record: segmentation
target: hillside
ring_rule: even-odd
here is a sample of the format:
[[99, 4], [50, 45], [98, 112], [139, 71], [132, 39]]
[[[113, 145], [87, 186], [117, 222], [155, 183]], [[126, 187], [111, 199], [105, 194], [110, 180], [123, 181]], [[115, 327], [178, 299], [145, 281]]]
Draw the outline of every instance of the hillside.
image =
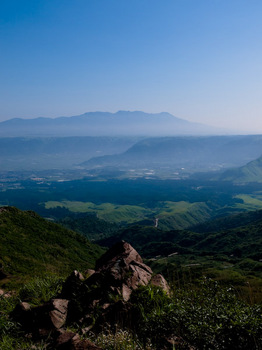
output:
[[230, 167], [243, 165], [248, 162], [260, 156], [262, 147], [262, 135], [249, 135], [247, 136], [221, 136], [199, 137], [177, 137], [153, 138], [142, 140], [137, 143], [121, 154], [96, 157], [80, 164], [88, 169], [99, 167], [116, 167], [120, 169], [135, 169], [140, 168], [157, 169], [160, 167], [170, 169], [174, 168], [186, 171], [202, 171], [219, 170]]
[[13, 207], [0, 207], [0, 261], [4, 274], [11, 278], [13, 276], [25, 278], [44, 273], [57, 273], [64, 275], [75, 269], [85, 270], [94, 266], [96, 259], [102, 254], [103, 250], [99, 247], [90, 243], [87, 239], [80, 235], [61, 226], [45, 220], [33, 212], [29, 211], [24, 212]]
[[253, 210], [255, 211], [250, 211], [236, 214], [227, 216], [226, 217], [216, 218], [209, 220], [203, 223], [192, 226], [189, 229], [194, 232], [200, 232], [198, 233], [208, 232], [215, 232], [227, 230], [236, 228], [250, 224], [252, 224], [258, 221], [262, 220], [262, 210]]
[[220, 177], [221, 180], [230, 181], [238, 183], [258, 182], [262, 182], [262, 157], [260, 157], [256, 159], [241, 167], [235, 169], [231, 169], [224, 172]]
[[111, 223], [100, 219], [93, 215], [79, 215], [79, 214], [74, 217], [70, 217], [68, 216], [60, 220], [59, 219], [59, 223], [69, 229], [79, 233], [83, 235], [90, 240], [99, 239], [114, 234], [119, 228], [118, 224]]
[[218, 255], [235, 256], [242, 259], [247, 258], [255, 260], [257, 265], [261, 265], [260, 269], [262, 272], [262, 263], [257, 262], [262, 258], [262, 219], [256, 216], [252, 221], [251, 217], [247, 225], [239, 221], [239, 227], [230, 228], [217, 232], [194, 232], [186, 230], [179, 230], [163, 231], [153, 227], [132, 226], [123, 230], [113, 237], [109, 237], [99, 241], [99, 245], [110, 246], [120, 240], [128, 240], [136, 249], [140, 250], [145, 257], [151, 258], [157, 255], [166, 256], [175, 252], [182, 254], [194, 254], [195, 256], [214, 255]]
[[101, 112], [91, 112], [76, 116], [68, 117], [49, 118], [21, 119], [17, 118], [5, 121], [0, 123], [0, 136], [39, 136], [130, 136], [158, 136], [181, 135], [196, 135], [219, 134], [224, 134], [225, 131], [201, 124], [190, 122], [174, 116], [168, 113], [164, 113], [152, 114], [139, 111], [129, 112], [131, 111], [118, 111], [117, 113]]
[[131, 226], [121, 231], [116, 235], [97, 241], [100, 245], [109, 247], [121, 240], [128, 241], [137, 249], [141, 251], [144, 257], [151, 258], [157, 255], [166, 256], [177, 251], [181, 253], [186, 253], [191, 252], [186, 248], [191, 245], [192, 246], [203, 239], [206, 236], [196, 233], [191, 233], [193, 232], [179, 230], [165, 231], [160, 230], [154, 227], [150, 227], [135, 225], [137, 226]]

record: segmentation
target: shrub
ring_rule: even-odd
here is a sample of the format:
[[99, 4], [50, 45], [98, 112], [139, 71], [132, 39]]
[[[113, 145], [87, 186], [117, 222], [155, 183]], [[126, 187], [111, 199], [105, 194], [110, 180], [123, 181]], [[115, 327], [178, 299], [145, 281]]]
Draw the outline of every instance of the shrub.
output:
[[166, 296], [160, 299], [161, 303], [158, 302], [156, 307], [145, 298], [145, 294], [149, 292], [146, 286], [140, 289], [136, 298], [138, 303], [137, 308], [148, 311], [145, 313], [140, 313], [141, 323], [138, 329], [138, 334], [141, 339], [150, 339], [157, 348], [161, 349], [164, 339], [175, 337], [180, 337], [190, 344], [202, 349], [226, 350], [241, 349], [251, 350], [260, 349], [262, 345], [262, 307], [258, 305], [248, 305], [238, 299], [232, 288], [223, 288], [216, 282], [206, 278], [198, 287], [177, 290], [171, 298]]

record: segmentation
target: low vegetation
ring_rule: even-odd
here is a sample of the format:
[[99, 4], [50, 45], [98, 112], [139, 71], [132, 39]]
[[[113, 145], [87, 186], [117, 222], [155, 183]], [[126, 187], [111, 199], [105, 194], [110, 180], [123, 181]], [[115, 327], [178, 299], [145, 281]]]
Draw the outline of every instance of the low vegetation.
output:
[[[194, 349], [235, 350], [257, 350], [262, 348], [262, 310], [261, 305], [248, 303], [240, 300], [233, 287], [223, 287], [217, 282], [211, 279], [200, 279], [196, 285], [188, 284], [183, 288], [173, 285], [169, 296], [160, 289], [153, 286], [141, 287], [133, 293], [130, 300], [136, 319], [134, 327], [127, 329], [122, 329], [118, 327], [105, 328], [97, 333], [89, 332], [84, 336], [91, 340], [96, 344], [107, 350], [117, 349], [122, 350], [147, 350], [151, 349], [162, 350], [166, 347], [172, 349], [188, 349], [194, 345]], [[8, 298], [0, 297], [0, 304], [1, 309], [0, 318], [0, 350], [19, 349], [28, 349], [32, 348], [32, 342], [23, 337], [23, 332], [19, 329], [19, 325], [13, 322], [10, 313], [27, 290], [27, 300], [32, 303], [37, 301], [35, 298], [38, 294], [38, 303], [43, 301], [41, 295], [45, 294], [46, 284], [53, 288], [55, 282], [47, 278], [46, 282], [32, 281], [21, 289], [18, 296]], [[52, 349], [48, 341], [34, 344], [34, 349], [44, 349], [48, 350]]]
[[100, 247], [90, 243], [86, 238], [79, 234], [69, 230], [61, 226], [45, 220], [33, 212], [24, 212], [12, 207], [2, 207], [0, 213], [0, 262], [4, 278], [0, 281], [3, 286], [22, 283], [32, 276], [42, 275], [48, 273], [64, 276], [69, 273], [74, 269], [85, 269], [93, 267], [97, 258], [101, 255], [103, 251]]
[[139, 336], [143, 339], [150, 339], [157, 349], [161, 349], [164, 339], [172, 340], [175, 347], [176, 340], [178, 343], [178, 348], [183, 348], [186, 344], [190, 344], [194, 346], [198, 349], [259, 349], [262, 344], [262, 325], [261, 306], [257, 305], [249, 305], [239, 300], [232, 288], [223, 288], [215, 281], [208, 279], [204, 279], [196, 286], [192, 286], [188, 285], [186, 289], [173, 289], [173, 293], [171, 297], [163, 294], [157, 289], [149, 287], [141, 289], [133, 294], [133, 300], [139, 313], [141, 322], [138, 329]]

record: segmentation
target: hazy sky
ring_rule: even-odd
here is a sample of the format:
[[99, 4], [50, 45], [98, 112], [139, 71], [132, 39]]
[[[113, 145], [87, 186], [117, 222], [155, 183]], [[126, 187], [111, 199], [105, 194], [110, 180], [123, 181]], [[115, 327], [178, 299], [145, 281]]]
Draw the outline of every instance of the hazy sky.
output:
[[166, 111], [186, 120], [248, 131], [262, 132], [262, 0], [0, 0], [0, 121], [16, 117], [30, 118], [42, 116], [51, 117], [75, 115], [90, 111], [142, 110], [146, 112], [157, 112]]

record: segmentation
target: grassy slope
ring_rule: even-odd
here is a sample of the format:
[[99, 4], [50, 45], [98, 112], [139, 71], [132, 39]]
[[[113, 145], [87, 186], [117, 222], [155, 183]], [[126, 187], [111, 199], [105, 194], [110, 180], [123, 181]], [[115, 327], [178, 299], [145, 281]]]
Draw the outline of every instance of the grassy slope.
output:
[[110, 236], [114, 234], [120, 227], [116, 224], [105, 221], [98, 218], [93, 215], [87, 214], [82, 214], [81, 216], [73, 217], [67, 216], [59, 220], [58, 222], [65, 227], [81, 234], [88, 238], [90, 240], [95, 240]]
[[46, 209], [57, 207], [64, 207], [68, 209], [73, 212], [92, 213], [96, 213], [98, 218], [111, 222], [119, 223], [122, 222], [126, 222], [131, 223], [143, 219], [147, 212], [143, 207], [131, 205], [117, 205], [110, 203], [103, 203], [98, 205], [91, 202], [69, 201], [60, 201], [62, 202], [54, 201], [50, 201], [44, 204]]
[[118, 205], [111, 203], [94, 204], [90, 202], [68, 201], [50, 201], [45, 203], [45, 208], [47, 209], [61, 207], [68, 209], [73, 212], [91, 213], [95, 213], [99, 219], [114, 223], [131, 224], [139, 222], [147, 219], [151, 219], [155, 217], [159, 217], [159, 227], [164, 230], [175, 229], [183, 229], [195, 224], [206, 221], [211, 215], [211, 210], [206, 204], [201, 202], [191, 203], [184, 201], [175, 202], [169, 201], [156, 201], [153, 208], [149, 208], [137, 205]]
[[225, 173], [220, 177], [224, 180], [236, 182], [246, 183], [249, 182], [262, 182], [262, 157], [250, 162], [244, 166], [238, 168], [225, 171]]
[[102, 248], [92, 244], [82, 236], [61, 226], [45, 220], [33, 212], [24, 212], [12, 207], [1, 208], [0, 215], [0, 262], [3, 266], [4, 272], [13, 275], [19, 276], [24, 278], [38, 274], [49, 272], [52, 273], [58, 273], [62, 275], [69, 273], [73, 269], [78, 269], [83, 270], [94, 266], [96, 259], [102, 254]]

